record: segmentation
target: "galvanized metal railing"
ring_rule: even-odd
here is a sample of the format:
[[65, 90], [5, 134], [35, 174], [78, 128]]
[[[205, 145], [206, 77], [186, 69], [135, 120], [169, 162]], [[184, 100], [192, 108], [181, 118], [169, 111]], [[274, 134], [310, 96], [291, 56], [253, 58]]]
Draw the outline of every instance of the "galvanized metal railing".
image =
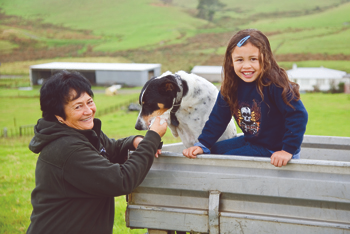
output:
[[143, 183], [128, 196], [128, 203], [126, 215], [126, 225], [131, 228], [149, 228], [150, 234], [155, 230], [159, 233], [166, 233], [166, 230], [172, 230], [203, 233], [291, 233], [350, 233], [350, 138], [340, 137], [305, 136], [301, 153], [301, 159], [291, 160], [287, 166], [279, 168], [272, 166], [269, 158], [215, 155], [200, 155], [195, 159], [188, 159], [181, 154], [183, 147], [181, 143], [163, 146], [163, 154], [154, 163]]

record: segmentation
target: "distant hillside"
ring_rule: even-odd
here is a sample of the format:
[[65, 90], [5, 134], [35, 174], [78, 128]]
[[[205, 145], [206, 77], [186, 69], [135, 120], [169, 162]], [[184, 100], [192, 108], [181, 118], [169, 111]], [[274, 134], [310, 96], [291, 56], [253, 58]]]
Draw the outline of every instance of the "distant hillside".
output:
[[268, 4], [264, 1], [256, 0], [220, 0], [211, 19], [199, 18], [198, 0], [104, 0], [100, 1], [88, 0], [2, 0], [0, 4], [0, 62], [21, 61], [60, 57], [81, 57], [112, 56], [124, 57], [130, 61], [162, 63], [164, 70], [188, 70], [195, 65], [201, 64], [220, 65], [226, 44], [233, 33], [242, 28], [258, 28], [268, 36], [275, 54], [279, 61], [332, 60], [350, 61], [350, 0], [270, 0]]

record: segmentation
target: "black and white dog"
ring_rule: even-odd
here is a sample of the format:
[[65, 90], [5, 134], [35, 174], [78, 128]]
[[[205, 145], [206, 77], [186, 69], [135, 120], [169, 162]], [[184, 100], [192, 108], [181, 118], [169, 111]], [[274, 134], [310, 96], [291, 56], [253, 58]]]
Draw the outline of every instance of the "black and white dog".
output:
[[[183, 71], [180, 71], [174, 74], [168, 71], [158, 77], [153, 78], [146, 82], [140, 94], [139, 101], [141, 108], [135, 127], [138, 130], [147, 130], [156, 116], [160, 116], [163, 121], [167, 121], [168, 125], [174, 137], [180, 137], [183, 143], [186, 148], [193, 146], [197, 141], [214, 105], [218, 94], [218, 89], [211, 83], [205, 79], [194, 74], [189, 74]], [[236, 137], [236, 128], [232, 119], [226, 130], [218, 141]]]

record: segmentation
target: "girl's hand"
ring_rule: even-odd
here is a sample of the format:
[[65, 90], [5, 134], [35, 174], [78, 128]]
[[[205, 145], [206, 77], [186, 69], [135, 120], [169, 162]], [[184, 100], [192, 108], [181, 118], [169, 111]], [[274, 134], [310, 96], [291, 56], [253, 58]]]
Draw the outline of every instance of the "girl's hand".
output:
[[272, 154], [271, 159], [271, 164], [275, 166], [275, 167], [279, 167], [286, 166], [287, 164], [291, 159], [293, 155], [287, 152], [282, 150], [283, 151], [276, 151], [276, 152]]
[[201, 147], [197, 146], [192, 146], [194, 147], [191, 147], [187, 149], [183, 150], [183, 155], [189, 158], [196, 158], [196, 155], [201, 154], [203, 154], [204, 153]]

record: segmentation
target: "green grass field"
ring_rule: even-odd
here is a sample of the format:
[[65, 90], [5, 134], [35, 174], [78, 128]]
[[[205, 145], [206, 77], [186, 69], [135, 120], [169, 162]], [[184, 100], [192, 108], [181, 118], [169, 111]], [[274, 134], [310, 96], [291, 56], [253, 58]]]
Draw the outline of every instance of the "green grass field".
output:
[[61, 26], [75, 30], [87, 30], [91, 36], [76, 35], [65, 31], [70, 36], [64, 36], [59, 33], [62, 31], [54, 32], [32, 28], [12, 27], [4, 25], [0, 27], [4, 34], [0, 40], [0, 51], [17, 47], [16, 43], [8, 39], [9, 34], [37, 41], [39, 46], [59, 46], [73, 44], [93, 45], [95, 51], [106, 51], [106, 52], [151, 46], [159, 46], [159, 42], [167, 44], [180, 43], [185, 39], [201, 33], [216, 32], [232, 32], [238, 29], [249, 28], [257, 28], [266, 33], [275, 33], [270, 39], [274, 48], [283, 43], [277, 53], [326, 53], [335, 54], [339, 53], [350, 54], [349, 46], [350, 28], [348, 13], [350, 9], [350, 3], [342, 0], [311, 0], [306, 2], [302, 0], [290, 1], [271, 0], [268, 5], [264, 1], [252, 0], [243, 1], [235, 0], [220, 0], [227, 6], [216, 12], [212, 23], [195, 17], [198, 0], [173, 0], [173, 5], [165, 5], [159, 0], [139, 0], [119, 1], [105, 0], [101, 2], [91, 0], [85, 1], [83, 5], [79, 0], [72, 1], [64, 0], [59, 2], [39, 0], [26, 1], [22, 0], [3, 0], [0, 6], [6, 14], [19, 16], [29, 20], [43, 20], [40, 22]]

